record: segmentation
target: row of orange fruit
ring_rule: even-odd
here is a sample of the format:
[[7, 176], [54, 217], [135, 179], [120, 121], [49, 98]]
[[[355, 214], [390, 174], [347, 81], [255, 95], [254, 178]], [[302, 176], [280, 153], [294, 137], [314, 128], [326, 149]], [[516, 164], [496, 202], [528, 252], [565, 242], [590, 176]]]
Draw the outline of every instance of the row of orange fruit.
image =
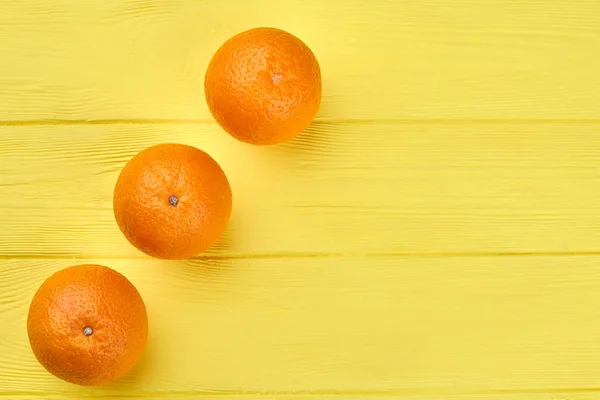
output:
[[[78, 265], [58, 271], [42, 284], [32, 299], [27, 322], [29, 340], [35, 357], [52, 374], [66, 381], [81, 385], [102, 385], [120, 378], [138, 362], [146, 345], [148, 334], [148, 321], [145, 304], [137, 289], [123, 275], [105, 266], [93, 265]], [[232, 191], [225, 173], [214, 159], [202, 150], [187, 145], [167, 143], [153, 146], [138, 153], [123, 167], [115, 186], [113, 200], [114, 215], [119, 228], [133, 246], [150, 256], [165, 259], [186, 259], [201, 253], [213, 245], [227, 228], [232, 208]], [[296, 36], [276, 28], [256, 28], [241, 33], [227, 40], [212, 57], [205, 75], [205, 97], [211, 113], [222, 128], [237, 139], [254, 145], [275, 145], [294, 138], [310, 124], [320, 107], [322, 86], [320, 67], [312, 51]]]

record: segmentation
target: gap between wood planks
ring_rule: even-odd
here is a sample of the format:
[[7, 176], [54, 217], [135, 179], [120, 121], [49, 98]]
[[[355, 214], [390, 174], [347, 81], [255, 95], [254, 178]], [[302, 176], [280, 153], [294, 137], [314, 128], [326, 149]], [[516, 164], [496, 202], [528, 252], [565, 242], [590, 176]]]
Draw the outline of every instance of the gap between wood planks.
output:
[[[471, 123], [490, 124], [540, 124], [557, 123], [566, 124], [570, 123], [577, 124], [600, 124], [600, 118], [565, 119], [541, 118], [524, 119], [512, 118], [503, 118], [499, 119], [489, 118], [409, 118], [395, 119], [391, 118], [377, 119], [367, 119], [337, 118], [335, 119], [316, 119], [312, 125], [340, 124], [467, 124]], [[168, 125], [216, 124], [216, 121], [209, 119], [162, 119], [101, 119], [79, 120], [57, 119], [23, 120], [8, 120], [0, 121], [0, 127], [29, 126], [61, 126], [84, 125]]]
[[[301, 252], [295, 253], [291, 252], [271, 253], [240, 254], [220, 255], [207, 255], [197, 256], [189, 259], [189, 260], [201, 261], [243, 259], [271, 259], [288, 258], [292, 259], [329, 258], [438, 258], [455, 258], [504, 257], [540, 257], [557, 256], [568, 257], [579, 256], [583, 257], [590, 256], [600, 256], [600, 251], [577, 251], [573, 252], [565, 251], [546, 251], [534, 252], [528, 251], [516, 252], [511, 252], [372, 252], [350, 253], [305, 253]], [[144, 255], [136, 256], [114, 256], [98, 254], [94, 255], [87, 255], [65, 254], [0, 254], [0, 260], [15, 259], [48, 259], [52, 260], [57, 259], [145, 259]]]
[[32, 392], [0, 392], [0, 397], [19, 397], [52, 399], [53, 398], [61, 399], [66, 397], [77, 396], [77, 398], [103, 399], [118, 398], [166, 398], [191, 397], [213, 399], [226, 399], [250, 397], [255, 398], [268, 398], [273, 399], [294, 397], [299, 398], [308, 398], [312, 396], [331, 396], [336, 398], [349, 397], [361, 399], [367, 397], [410, 396], [416, 399], [421, 398], [432, 400], [446, 396], [466, 396], [470, 398], [474, 396], [510, 396], [510, 398], [525, 397], [533, 395], [561, 396], [572, 395], [587, 396], [597, 396], [600, 388], [540, 388], [473, 390], [453, 388], [441, 388], [424, 390], [420, 389], [362, 390], [309, 390], [287, 391], [181, 391], [131, 393], [92, 393], [88, 394], [76, 393], [65, 393], [43, 394]]

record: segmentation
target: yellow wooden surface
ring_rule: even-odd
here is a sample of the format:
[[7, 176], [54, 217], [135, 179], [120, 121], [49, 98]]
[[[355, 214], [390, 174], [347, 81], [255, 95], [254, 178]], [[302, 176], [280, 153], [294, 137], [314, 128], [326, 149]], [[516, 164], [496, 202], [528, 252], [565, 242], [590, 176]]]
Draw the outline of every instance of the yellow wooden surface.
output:
[[[345, 0], [87, 0], [3, 0], [0, 9], [0, 399], [149, 398], [348, 400], [368, 399], [594, 399], [600, 397], [600, 73], [600, 3], [594, 0]], [[28, 304], [39, 284], [54, 271], [81, 262], [100, 262], [125, 273], [139, 289], [148, 305], [151, 332], [147, 353], [134, 371], [118, 383], [102, 388], [79, 388], [52, 377], [36, 362], [28, 346], [25, 325]], [[298, 35], [315, 51], [323, 71], [324, 103], [315, 123], [298, 139], [278, 147], [256, 148], [231, 139], [212, 121], [203, 98], [204, 69], [216, 48], [231, 35], [254, 26], [277, 26]], [[226, 233], [213, 249], [191, 261], [174, 262], [149, 259], [127, 243], [113, 221], [110, 195], [119, 170], [138, 150], [159, 142], [179, 142], [199, 146], [215, 157], [230, 178], [234, 194], [234, 215]]]

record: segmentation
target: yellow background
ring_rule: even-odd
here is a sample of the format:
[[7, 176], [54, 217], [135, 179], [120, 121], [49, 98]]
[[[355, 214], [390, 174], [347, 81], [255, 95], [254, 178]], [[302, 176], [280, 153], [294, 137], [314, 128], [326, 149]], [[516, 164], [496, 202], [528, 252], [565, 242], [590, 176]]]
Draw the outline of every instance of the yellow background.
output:
[[[153, 399], [368, 399], [592, 399], [600, 397], [600, 202], [600, 3], [596, 0], [237, 0], [2, 0], [0, 10], [0, 399], [138, 398]], [[151, 332], [146, 354], [134, 371], [119, 382], [102, 388], [80, 388], [55, 379], [38, 364], [29, 348], [25, 326], [29, 301], [42, 281], [56, 270], [82, 262], [102, 263], [124, 273], [139, 289], [147, 303]], [[120, 169], [137, 151], [160, 142], [183, 142], [206, 150], [220, 163], [230, 179], [234, 194], [234, 211], [227, 233], [211, 251], [185, 263], [150, 259], [133, 248], [120, 233], [112, 217], [112, 189]], [[311, 47], [321, 63], [324, 89], [322, 108], [309, 130], [289, 144], [257, 149], [233, 140], [214, 123], [203, 100], [203, 76], [210, 57], [222, 42], [239, 31], [258, 26], [276, 26], [297, 35]]]

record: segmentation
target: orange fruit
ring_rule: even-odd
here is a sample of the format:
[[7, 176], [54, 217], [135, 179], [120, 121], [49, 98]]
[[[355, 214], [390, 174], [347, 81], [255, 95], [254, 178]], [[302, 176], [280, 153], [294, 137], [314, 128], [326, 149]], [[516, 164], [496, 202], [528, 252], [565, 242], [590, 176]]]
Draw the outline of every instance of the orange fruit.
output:
[[206, 153], [194, 147], [180, 144], [160, 144], [146, 149], [137, 154], [125, 165], [118, 178], [114, 191], [113, 205], [116, 221], [123, 234], [137, 249], [151, 256], [164, 259], [184, 259], [192, 257], [212, 246], [226, 229], [232, 209], [232, 193], [227, 177], [216, 161]]
[[139, 360], [146, 345], [148, 333], [148, 323], [145, 305], [138, 291], [124, 276], [107, 267], [98, 265], [78, 265], [58, 271], [46, 280], [36, 292], [30, 305], [27, 323], [28, 336], [33, 353], [42, 366], [52, 374], [68, 382], [88, 386], [102, 385], [118, 379], [128, 372]]
[[216, 51], [209, 64], [205, 77], [205, 95], [209, 109], [222, 128], [234, 137], [245, 142], [258, 145], [269, 145], [281, 143], [293, 138], [306, 129], [317, 113], [321, 103], [322, 87], [320, 67], [314, 54], [299, 38], [287, 32], [273, 28], [256, 28], [241, 33], [228, 40]]

